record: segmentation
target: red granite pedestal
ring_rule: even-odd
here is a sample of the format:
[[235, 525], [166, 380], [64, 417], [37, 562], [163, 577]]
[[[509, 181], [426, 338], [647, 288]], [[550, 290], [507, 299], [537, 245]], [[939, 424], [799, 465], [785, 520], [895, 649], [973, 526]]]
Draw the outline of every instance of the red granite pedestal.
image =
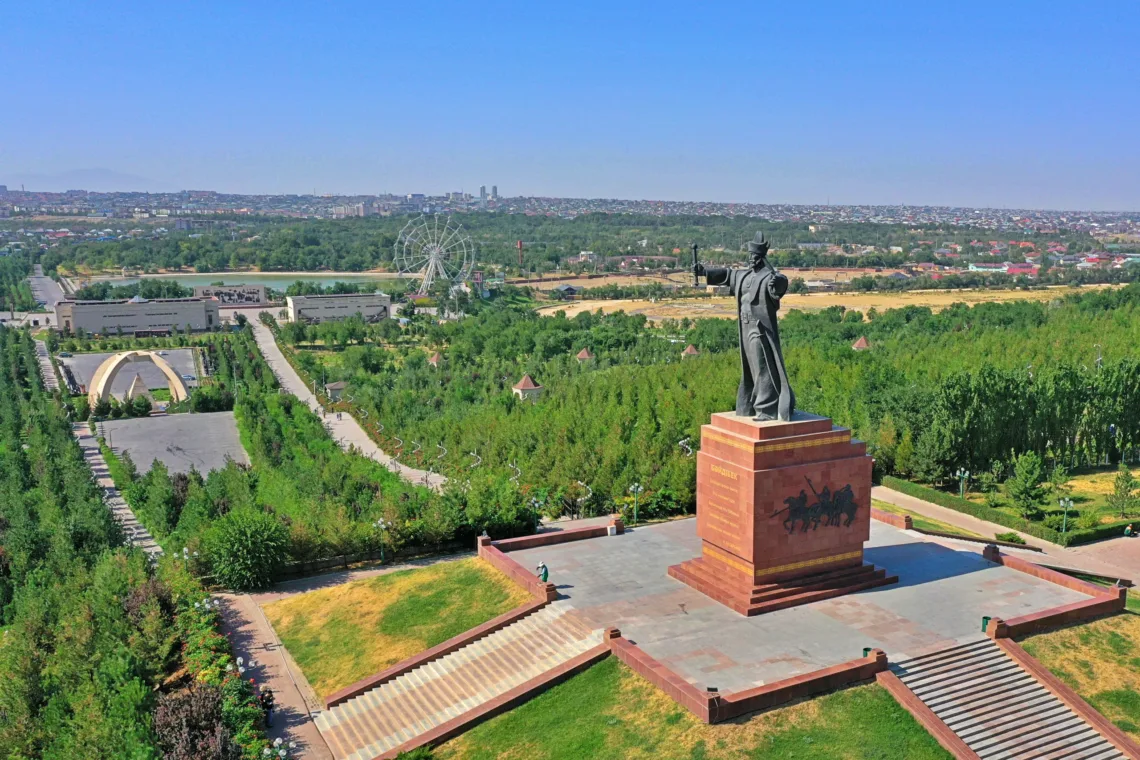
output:
[[713, 414], [711, 423], [702, 427], [702, 439], [697, 461], [697, 532], [702, 541], [702, 556], [668, 568], [669, 575], [744, 615], [751, 616], [896, 582], [898, 578], [863, 562], [863, 546], [870, 532], [872, 458], [866, 454], [866, 444], [852, 440], [850, 431], [832, 424], [830, 419], [799, 412], [789, 421], [758, 422], [730, 413]]

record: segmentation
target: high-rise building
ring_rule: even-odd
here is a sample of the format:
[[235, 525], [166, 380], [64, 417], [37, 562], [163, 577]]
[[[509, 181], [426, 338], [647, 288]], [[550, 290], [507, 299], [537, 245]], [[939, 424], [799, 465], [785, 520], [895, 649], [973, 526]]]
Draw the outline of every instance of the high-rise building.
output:
[[497, 201], [499, 198], [497, 187], [497, 185], [493, 185], [491, 191], [491, 200]]
[[480, 201], [486, 201], [487, 197], [487, 190], [485, 185], [481, 185], [479, 191]]

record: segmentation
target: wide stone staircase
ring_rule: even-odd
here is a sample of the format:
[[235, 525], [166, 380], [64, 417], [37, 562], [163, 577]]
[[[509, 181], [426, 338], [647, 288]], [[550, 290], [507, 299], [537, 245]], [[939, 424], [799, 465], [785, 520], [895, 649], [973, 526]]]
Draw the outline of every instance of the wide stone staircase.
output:
[[571, 606], [564, 601], [554, 603], [460, 649], [315, 716], [315, 723], [338, 760], [371, 760], [503, 694], [602, 643], [603, 630], [592, 630], [577, 619]]
[[893, 664], [892, 668], [901, 681], [983, 760], [1026, 760], [1032, 759], [1104, 760], [1126, 756], [1023, 669], [990, 639], [985, 638]]
[[35, 347], [36, 354], [44, 384], [48, 391], [53, 391], [59, 388], [58, 380], [54, 368], [51, 363], [49, 352], [45, 342], [40, 340], [35, 340]]

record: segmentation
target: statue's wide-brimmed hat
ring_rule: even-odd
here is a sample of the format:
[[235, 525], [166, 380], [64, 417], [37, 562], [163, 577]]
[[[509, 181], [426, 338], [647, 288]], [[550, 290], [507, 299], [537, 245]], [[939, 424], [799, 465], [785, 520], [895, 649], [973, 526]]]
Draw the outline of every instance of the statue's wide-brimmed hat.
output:
[[769, 245], [762, 231], [758, 231], [753, 240], [749, 242], [748, 247], [750, 253], [754, 253], [762, 251], [766, 253], [769, 247]]

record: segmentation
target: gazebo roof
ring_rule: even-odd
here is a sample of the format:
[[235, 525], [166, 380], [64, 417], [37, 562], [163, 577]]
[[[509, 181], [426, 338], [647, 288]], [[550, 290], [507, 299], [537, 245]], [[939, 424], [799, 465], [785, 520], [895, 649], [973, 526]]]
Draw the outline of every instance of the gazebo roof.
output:
[[584, 347], [576, 356], [576, 358], [582, 360], [586, 360], [595, 358], [594, 355], [590, 351], [588, 347]]
[[523, 378], [513, 386], [514, 389], [521, 390], [529, 390], [540, 389], [543, 387], [537, 384], [530, 376], [529, 374], [524, 374]]
[[870, 348], [869, 342], [865, 336], [860, 336], [852, 345], [852, 349], [857, 350], [864, 350]]
[[690, 344], [684, 349], [683, 354], [685, 355], [694, 356], [700, 353], [698, 349], [692, 344]]
[[347, 386], [347, 381], [337, 381], [332, 383], [329, 383], [324, 386], [326, 390], [344, 390]]

